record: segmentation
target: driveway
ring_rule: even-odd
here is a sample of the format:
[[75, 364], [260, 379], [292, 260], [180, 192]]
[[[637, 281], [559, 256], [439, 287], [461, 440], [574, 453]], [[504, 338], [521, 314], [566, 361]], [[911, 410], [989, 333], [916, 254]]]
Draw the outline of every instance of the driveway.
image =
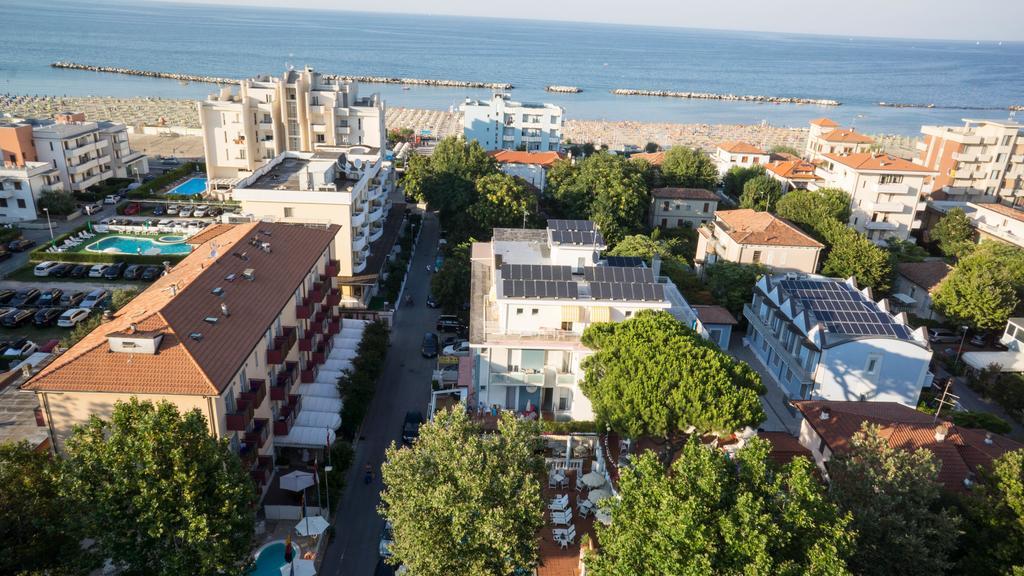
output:
[[[406, 411], [415, 410], [425, 413], [429, 401], [431, 373], [436, 361], [421, 358], [420, 347], [424, 332], [433, 331], [439, 312], [424, 305], [429, 289], [430, 274], [424, 268], [434, 260], [439, 233], [436, 215], [425, 214], [420, 239], [414, 254], [406, 286], [407, 293], [413, 296], [414, 306], [400, 308], [392, 330], [392, 345], [373, 401], [366, 417], [342, 498], [336, 512], [336, 536], [327, 551], [319, 574], [329, 576], [372, 576], [378, 563], [378, 542], [385, 521], [376, 512], [382, 487], [379, 472], [385, 450], [391, 443], [400, 441], [401, 425]], [[371, 485], [364, 484], [361, 471], [368, 462], [376, 473]]]
[[759, 374], [767, 392], [760, 399], [767, 419], [761, 426], [762, 430], [785, 432], [795, 435], [799, 434], [800, 422], [793, 409], [787, 405], [784, 393], [775, 379], [765, 368], [749, 347], [743, 345], [743, 334], [734, 334], [727, 352], [734, 358], [746, 363]]

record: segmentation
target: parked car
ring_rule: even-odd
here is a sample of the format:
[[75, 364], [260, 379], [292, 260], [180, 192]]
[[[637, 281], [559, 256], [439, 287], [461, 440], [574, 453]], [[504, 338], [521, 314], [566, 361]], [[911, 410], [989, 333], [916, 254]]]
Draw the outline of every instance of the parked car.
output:
[[106, 300], [109, 294], [107, 290], [101, 289], [94, 289], [88, 293], [88, 295], [81, 301], [81, 307], [91, 309], [95, 308], [101, 304], [102, 302]]
[[459, 343], [467, 341], [466, 339], [458, 336], [449, 336], [445, 337], [442, 343], [442, 347], [447, 347], [459, 344]]
[[63, 289], [47, 289], [42, 291], [38, 299], [35, 304], [40, 307], [50, 307], [59, 305], [63, 294]]
[[161, 159], [161, 163], [168, 165], [180, 165], [181, 161], [177, 158], [173, 156], [169, 156]]
[[16, 292], [12, 289], [2, 289], [0, 292], [0, 305], [6, 304], [9, 300], [15, 296]]
[[139, 203], [131, 203], [126, 207], [124, 211], [124, 215], [130, 216], [137, 215], [141, 211], [141, 207]]
[[210, 208], [206, 205], [200, 205], [196, 207], [193, 213], [193, 217], [202, 217], [206, 216], [207, 212]]
[[83, 205], [83, 210], [86, 215], [93, 215], [103, 210], [102, 205], [98, 203], [91, 203]]
[[26, 288], [18, 290], [13, 298], [7, 303], [13, 307], [21, 307], [31, 305], [40, 295], [40, 291], [35, 288]]
[[989, 340], [989, 334], [984, 332], [977, 332], [970, 337], [969, 341], [971, 345], [978, 347], [985, 347]]
[[58, 319], [57, 324], [59, 327], [70, 328], [75, 326], [80, 322], [86, 319], [90, 315], [91, 310], [87, 308], [73, 308], [65, 311]]
[[223, 212], [223, 210], [219, 207], [214, 206], [210, 208], [207, 212], [207, 216], [214, 217], [220, 216]]
[[459, 332], [462, 328], [462, 323], [460, 319], [453, 315], [443, 315], [439, 317], [435, 328], [440, 332]]
[[460, 341], [462, 342], [445, 347], [442, 352], [442, 355], [447, 356], [468, 356], [470, 353], [470, 347], [468, 341]]
[[[16, 311], [18, 309], [11, 307], [4, 307], [0, 308], [0, 318], [1, 318], [12, 312]], [[1, 350], [5, 347], [4, 346], [0, 346], [0, 350]]]
[[104, 204], [111, 205], [117, 204], [122, 198], [120, 194], [109, 194], [104, 199]]
[[3, 353], [4, 356], [26, 356], [35, 352], [38, 348], [37, 344], [25, 338], [21, 339], [10, 344], [10, 345]]
[[68, 275], [69, 272], [74, 268], [74, 264], [68, 263], [61, 263], [59, 264], [51, 270], [49, 276], [54, 277], [62, 278]]
[[12, 328], [20, 326], [31, 319], [33, 317], [35, 310], [19, 309], [9, 313], [0, 318], [0, 323], [5, 327]]
[[941, 328], [933, 328], [928, 330], [929, 337], [929, 341], [933, 343], [951, 343], [960, 341], [961, 335], [951, 329]]
[[45, 261], [38, 264], [34, 267], [34, 275], [38, 277], [45, 277], [49, 276], [51, 271], [61, 263], [54, 261]]
[[178, 211], [178, 216], [183, 217], [190, 217], [192, 214], [192, 208], [189, 206], [181, 206]]
[[167, 207], [166, 212], [167, 215], [172, 215], [170, 216], [178, 215], [179, 211], [179, 206], [175, 204], [172, 204]]
[[159, 205], [159, 204], [154, 207], [154, 208], [152, 212], [153, 216], [162, 216], [166, 214], [166, 209], [164, 205]]
[[422, 414], [418, 411], [408, 411], [405, 416], [402, 431], [402, 440], [404, 445], [409, 445], [415, 442], [419, 435], [419, 429], [424, 421]]
[[148, 266], [144, 269], [140, 275], [140, 279], [147, 282], [151, 282], [155, 280], [160, 277], [163, 271], [163, 267], [152, 265], [154, 266]]
[[12, 253], [7, 250], [6, 246], [0, 245], [0, 261], [6, 260], [12, 257]]
[[434, 377], [441, 382], [445, 384], [452, 384], [458, 381], [458, 364], [449, 364], [436, 371]]
[[52, 325], [62, 314], [62, 310], [55, 307], [48, 307], [46, 308], [42, 308], [36, 312], [33, 318], [33, 324], [38, 327], [44, 327]]
[[93, 278], [103, 278], [105, 271], [111, 266], [108, 264], [102, 264], [96, 264], [91, 267], [88, 274], [88, 277]]
[[36, 242], [33, 240], [23, 238], [17, 239], [10, 242], [7, 245], [8, 250], [12, 252], [22, 252], [36, 245]]
[[104, 270], [103, 274], [103, 278], [109, 280], [114, 280], [119, 279], [126, 267], [126, 264], [123, 262], [118, 262], [111, 265]]
[[439, 350], [437, 333], [429, 332], [424, 335], [421, 347], [421, 353], [424, 358], [432, 358], [437, 356]]
[[436, 299], [432, 294], [428, 294], [426, 301], [426, 305], [430, 308], [435, 309], [439, 307], [439, 304]]
[[79, 305], [83, 301], [87, 294], [85, 291], [76, 291], [74, 292], [67, 292], [63, 294], [60, 301], [60, 305], [64, 307], [74, 307]]
[[123, 274], [123, 279], [128, 280], [134, 280], [138, 279], [141, 275], [146, 266], [137, 264], [128, 265]]
[[387, 520], [381, 534], [379, 544], [379, 556], [382, 558], [389, 558], [392, 554], [390, 550], [390, 546], [393, 542], [393, 532], [391, 523]]
[[82, 278], [88, 275], [91, 269], [92, 265], [82, 264], [78, 264], [73, 267], [68, 274], [68, 277], [73, 278]]

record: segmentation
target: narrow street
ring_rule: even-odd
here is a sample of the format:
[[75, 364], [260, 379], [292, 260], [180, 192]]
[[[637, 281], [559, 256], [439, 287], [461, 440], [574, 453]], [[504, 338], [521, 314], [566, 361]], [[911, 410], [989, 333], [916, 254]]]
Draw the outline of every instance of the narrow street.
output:
[[[400, 439], [402, 421], [407, 410], [418, 410], [425, 414], [430, 395], [430, 379], [435, 360], [422, 358], [419, 350], [424, 332], [434, 331], [438, 312], [425, 306], [428, 293], [431, 275], [425, 267], [433, 262], [439, 236], [438, 221], [434, 214], [427, 213], [424, 217], [420, 239], [415, 250], [406, 286], [406, 293], [413, 295], [414, 305], [401, 307], [392, 330], [392, 346], [375, 396], [365, 420], [351, 468], [347, 476], [347, 484], [335, 516], [335, 538], [327, 551], [319, 573], [328, 576], [371, 576], [378, 562], [378, 542], [385, 521], [376, 513], [382, 486], [379, 473], [385, 450], [391, 443]], [[363, 468], [368, 462], [375, 472], [374, 482], [367, 486], [363, 479]]]

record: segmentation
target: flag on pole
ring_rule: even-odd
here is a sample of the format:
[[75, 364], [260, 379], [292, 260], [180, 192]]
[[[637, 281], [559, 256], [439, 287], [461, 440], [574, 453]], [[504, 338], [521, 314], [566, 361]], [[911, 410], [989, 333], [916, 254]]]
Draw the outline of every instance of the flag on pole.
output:
[[318, 466], [318, 462], [316, 456], [314, 459], [314, 468], [313, 472], [315, 484], [319, 487]]

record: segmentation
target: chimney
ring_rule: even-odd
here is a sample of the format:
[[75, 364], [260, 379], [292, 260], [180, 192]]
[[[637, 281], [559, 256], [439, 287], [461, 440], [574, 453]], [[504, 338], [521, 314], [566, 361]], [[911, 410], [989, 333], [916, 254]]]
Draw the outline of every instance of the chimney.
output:
[[137, 332], [137, 328], [138, 328], [136, 323], [132, 323], [128, 326], [127, 333], [130, 334], [134, 334]]
[[652, 273], [656, 281], [660, 274], [661, 260], [660, 255], [655, 254], [652, 259]]
[[830, 408], [824, 405], [821, 409], [819, 416], [819, 419], [825, 421], [829, 420], [831, 415]]
[[991, 432], [986, 432], [985, 438], [984, 439], [984, 443], [987, 445], [993, 445], [994, 443], [993, 437]]
[[940, 424], [935, 427], [934, 435], [935, 441], [940, 443], [944, 441], [947, 435], [947, 430], [944, 424]]

